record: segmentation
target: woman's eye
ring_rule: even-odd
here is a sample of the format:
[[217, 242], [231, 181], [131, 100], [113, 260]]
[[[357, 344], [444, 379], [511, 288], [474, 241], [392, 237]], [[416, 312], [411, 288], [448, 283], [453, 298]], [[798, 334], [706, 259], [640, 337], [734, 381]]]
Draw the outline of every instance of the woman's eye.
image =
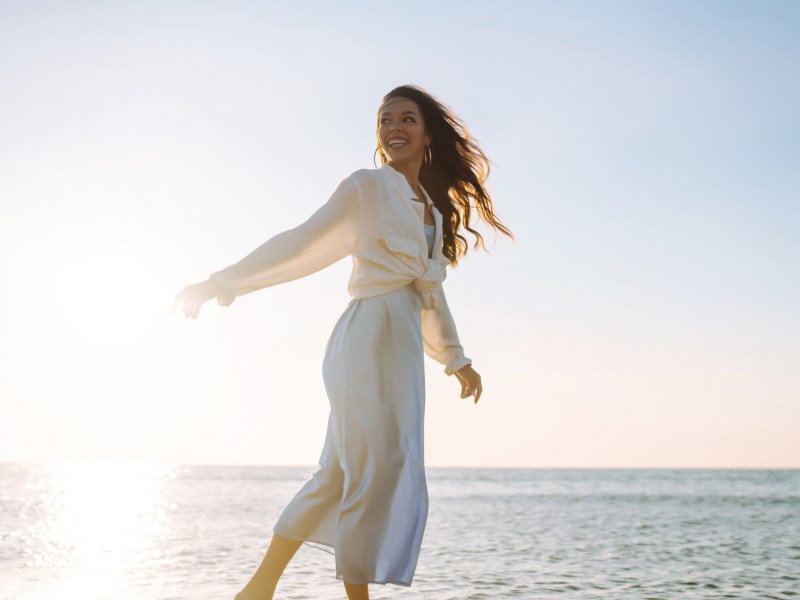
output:
[[[382, 118], [379, 122], [380, 125], [384, 125], [388, 123], [390, 119], [386, 118]], [[404, 118], [405, 121], [416, 122], [414, 117], [408, 116]]]

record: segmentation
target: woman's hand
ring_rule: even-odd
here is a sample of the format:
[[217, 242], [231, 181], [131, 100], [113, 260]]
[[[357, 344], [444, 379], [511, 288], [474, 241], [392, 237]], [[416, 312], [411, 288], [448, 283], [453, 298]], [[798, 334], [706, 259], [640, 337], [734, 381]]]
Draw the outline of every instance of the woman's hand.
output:
[[180, 308], [187, 318], [197, 318], [201, 306], [209, 300], [217, 296], [218, 291], [215, 282], [209, 280], [186, 286], [176, 297], [173, 304], [171, 312], [174, 313], [176, 308]]
[[459, 370], [455, 374], [459, 380], [462, 386], [461, 398], [465, 398], [472, 395], [475, 395], [474, 403], [477, 403], [482, 393], [481, 377], [472, 367], [471, 365], [466, 365]]

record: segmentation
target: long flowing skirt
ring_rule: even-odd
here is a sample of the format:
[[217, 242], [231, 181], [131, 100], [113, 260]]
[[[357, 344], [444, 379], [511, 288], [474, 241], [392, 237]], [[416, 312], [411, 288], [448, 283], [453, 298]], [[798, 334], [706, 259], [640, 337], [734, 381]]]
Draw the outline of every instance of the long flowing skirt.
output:
[[327, 433], [317, 469], [283, 510], [273, 532], [290, 539], [318, 543], [334, 548], [337, 579], [353, 584], [373, 583], [411, 586], [428, 514], [428, 497], [424, 467], [424, 425], [425, 389], [420, 296], [412, 284], [386, 294], [352, 300], [337, 322], [328, 342], [323, 363], [323, 376], [330, 407]]

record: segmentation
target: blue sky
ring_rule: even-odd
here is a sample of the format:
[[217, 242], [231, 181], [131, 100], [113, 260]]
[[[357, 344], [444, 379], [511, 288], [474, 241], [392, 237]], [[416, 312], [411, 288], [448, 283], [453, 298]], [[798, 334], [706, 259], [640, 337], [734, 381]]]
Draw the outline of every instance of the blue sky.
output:
[[457, 383], [428, 359], [427, 460], [430, 465], [545, 466], [800, 466], [800, 393], [799, 160], [798, 81], [800, 6], [793, 2], [524, 2], [286, 3], [236, 2], [148, 3], [0, 3], [0, 205], [0, 273], [7, 286], [0, 300], [1, 401], [0, 460], [119, 458], [183, 462], [314, 463], [321, 449], [328, 410], [320, 372], [325, 343], [346, 302], [347, 260], [305, 279], [243, 297], [227, 310], [209, 304], [195, 323], [166, 314], [178, 290], [239, 259], [268, 237], [302, 222], [353, 170], [372, 166], [375, 110], [383, 95], [398, 84], [425, 86], [464, 119], [494, 164], [489, 182], [498, 213], [518, 239], [499, 239], [491, 254], [471, 252], [448, 276], [446, 290], [468, 356], [484, 379], [486, 391], [477, 408], [459, 400]]

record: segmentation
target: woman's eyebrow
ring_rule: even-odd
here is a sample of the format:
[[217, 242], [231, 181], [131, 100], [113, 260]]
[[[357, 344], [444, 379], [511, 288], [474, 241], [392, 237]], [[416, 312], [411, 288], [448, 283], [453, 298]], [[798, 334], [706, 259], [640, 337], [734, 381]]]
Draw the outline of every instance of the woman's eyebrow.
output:
[[[400, 114], [411, 114], [416, 116], [416, 115], [415, 111], [409, 110], [405, 111], [404, 111]], [[383, 111], [380, 116], [383, 116], [391, 114], [391, 111]]]

